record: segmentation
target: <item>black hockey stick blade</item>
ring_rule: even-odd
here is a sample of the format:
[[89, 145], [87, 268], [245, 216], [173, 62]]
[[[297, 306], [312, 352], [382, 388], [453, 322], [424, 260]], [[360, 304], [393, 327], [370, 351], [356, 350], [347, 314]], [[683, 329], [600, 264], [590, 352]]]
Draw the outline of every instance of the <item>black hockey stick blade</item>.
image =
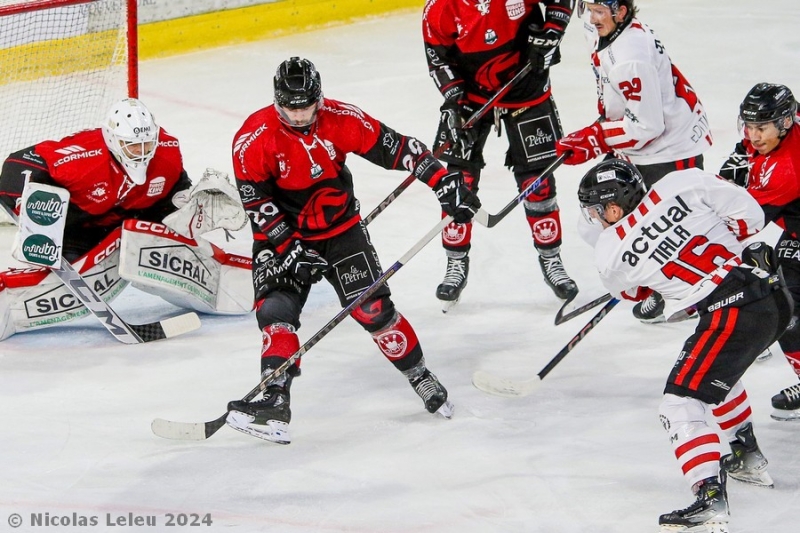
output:
[[[241, 399], [245, 402], [250, 402], [271, 383], [284, 373], [301, 357], [355, 310], [359, 306], [371, 296], [428, 243], [441, 233], [444, 228], [454, 220], [451, 216], [445, 216], [434, 227], [409, 250], [380, 276], [354, 300], [344, 308], [301, 346], [298, 350], [276, 369], [271, 373], [262, 378], [260, 382]], [[151, 425], [152, 433], [165, 438], [183, 440], [205, 440], [218, 431], [225, 423], [227, 412], [213, 421], [202, 423], [188, 423], [176, 422], [163, 419], [155, 419]]]
[[556, 355], [536, 376], [526, 380], [512, 380], [499, 377], [484, 371], [476, 371], [473, 376], [473, 385], [478, 389], [493, 395], [505, 397], [523, 397], [532, 393], [541, 382], [593, 328], [618, 304], [619, 300], [612, 298]]
[[540, 175], [537, 179], [532, 182], [523, 190], [510, 202], [496, 214], [490, 214], [481, 209], [475, 214], [473, 220], [486, 227], [491, 228], [498, 224], [504, 218], [520, 203], [524, 201], [525, 197], [540, 186], [544, 179], [552, 175], [555, 170], [562, 164], [570, 153], [564, 153], [551, 163]]
[[558, 311], [555, 318], [555, 325], [559, 325], [576, 317], [583, 313], [592, 309], [597, 306], [610, 300], [613, 297], [608, 293], [603, 295], [581, 306], [576, 308], [569, 312], [565, 313], [564, 312], [572, 300], [567, 300]]

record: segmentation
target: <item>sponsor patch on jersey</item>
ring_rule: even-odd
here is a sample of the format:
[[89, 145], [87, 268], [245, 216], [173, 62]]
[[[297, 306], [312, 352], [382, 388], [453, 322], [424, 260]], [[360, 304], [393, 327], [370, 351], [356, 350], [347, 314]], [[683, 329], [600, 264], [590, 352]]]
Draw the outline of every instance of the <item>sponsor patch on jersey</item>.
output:
[[369, 287], [375, 280], [374, 276], [366, 257], [362, 251], [357, 254], [350, 256], [335, 264], [334, 267], [342, 292], [347, 299], [351, 299], [359, 294]]
[[484, 39], [486, 44], [491, 45], [492, 45], [497, 42], [498, 38], [496, 33], [493, 29], [489, 29], [485, 32]]
[[510, 20], [517, 20], [521, 18], [525, 15], [525, 5], [524, 0], [507, 0], [505, 5], [508, 16]]
[[62, 150], [56, 150], [57, 153], [61, 153], [64, 157], [56, 161], [52, 166], [57, 167], [63, 164], [76, 160], [89, 158], [99, 156], [103, 153], [102, 149], [90, 150], [87, 151], [83, 148], [77, 145], [73, 145]]
[[519, 135], [523, 142], [526, 159], [529, 163], [532, 163], [549, 159], [556, 155], [555, 149], [556, 131], [551, 116], [546, 115], [540, 117], [525, 121], [518, 124]]
[[148, 197], [157, 196], [162, 194], [165, 188], [165, 184], [166, 180], [164, 176], [160, 176], [155, 178], [149, 183], [147, 195]]

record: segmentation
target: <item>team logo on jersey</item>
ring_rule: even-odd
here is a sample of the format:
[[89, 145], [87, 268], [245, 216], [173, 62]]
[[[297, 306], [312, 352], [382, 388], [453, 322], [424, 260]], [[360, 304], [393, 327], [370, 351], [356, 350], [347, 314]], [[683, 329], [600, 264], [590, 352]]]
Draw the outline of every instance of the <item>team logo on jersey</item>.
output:
[[387, 358], [394, 359], [399, 359], [405, 355], [408, 343], [407, 339], [403, 333], [397, 330], [392, 330], [378, 336], [375, 340], [377, 344], [382, 352]]
[[510, 20], [515, 20], [519, 19], [523, 17], [525, 13], [525, 5], [523, 0], [507, 0], [505, 5], [508, 16]]
[[498, 38], [496, 33], [493, 29], [488, 29], [485, 33], [484, 39], [486, 44], [491, 45], [492, 45], [496, 42]]
[[160, 176], [153, 179], [150, 183], [148, 189], [147, 196], [151, 197], [161, 195], [165, 188], [166, 177]]
[[94, 202], [98, 203], [102, 202], [107, 199], [108, 195], [109, 184], [106, 182], [102, 182], [97, 184], [89, 193], [89, 199]]
[[484, 16], [488, 15], [490, 10], [490, 6], [491, 0], [478, 0], [476, 7], [481, 15]]
[[308, 200], [306, 204], [297, 217], [297, 223], [300, 228], [316, 231], [326, 229], [335, 221], [344, 215], [350, 205], [350, 197], [347, 192], [329, 187], [325, 187], [316, 191]]
[[256, 193], [255, 187], [249, 184], [243, 184], [239, 186], [239, 191], [242, 202], [246, 204], [247, 203], [255, 199]]
[[756, 175], [756, 179], [757, 178], [751, 186], [751, 188], [756, 189], [763, 189], [768, 185], [774, 171], [777, 165], [777, 161], [770, 166], [762, 165], [760, 172]]
[[553, 242], [560, 238], [559, 230], [559, 226], [556, 220], [550, 216], [539, 220], [535, 222], [532, 228], [534, 239], [537, 243], [548, 244]]

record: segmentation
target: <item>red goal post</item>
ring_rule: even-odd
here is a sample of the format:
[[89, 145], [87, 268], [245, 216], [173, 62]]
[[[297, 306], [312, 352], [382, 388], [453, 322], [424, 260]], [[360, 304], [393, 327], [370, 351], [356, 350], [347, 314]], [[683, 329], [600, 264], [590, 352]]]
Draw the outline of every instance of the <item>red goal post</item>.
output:
[[97, 127], [113, 102], [125, 97], [138, 95], [137, 21], [137, 0], [0, 0], [0, 157], [4, 160], [8, 154], [46, 139], [58, 138], [83, 129]]

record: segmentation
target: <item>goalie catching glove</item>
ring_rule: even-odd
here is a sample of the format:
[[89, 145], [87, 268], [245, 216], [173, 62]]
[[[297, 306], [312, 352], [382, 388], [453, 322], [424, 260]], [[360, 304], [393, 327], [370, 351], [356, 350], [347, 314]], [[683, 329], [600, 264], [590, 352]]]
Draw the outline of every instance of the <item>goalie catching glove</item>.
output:
[[226, 173], [208, 168], [200, 179], [185, 195], [175, 194], [174, 203], [180, 209], [164, 218], [163, 222], [175, 232], [185, 237], [192, 239], [218, 228], [234, 231], [243, 228], [248, 219], [240, 200], [238, 191], [230, 182]]
[[480, 201], [477, 196], [470, 191], [464, 181], [462, 172], [453, 172], [443, 176], [433, 187], [433, 189], [441, 205], [442, 210], [448, 215], [453, 217], [454, 221], [458, 223], [464, 223], [469, 222], [481, 206]]

